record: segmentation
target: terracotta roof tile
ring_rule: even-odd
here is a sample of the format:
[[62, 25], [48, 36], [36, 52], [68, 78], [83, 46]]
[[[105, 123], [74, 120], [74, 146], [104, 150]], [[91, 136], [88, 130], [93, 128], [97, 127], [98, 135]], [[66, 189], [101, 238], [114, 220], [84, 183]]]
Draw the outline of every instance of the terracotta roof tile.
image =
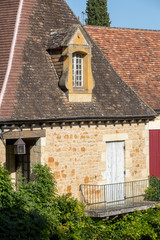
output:
[[0, 3], [0, 92], [1, 90], [5, 76], [7, 67], [8, 66], [8, 62], [10, 51], [11, 46], [12, 42], [13, 34], [15, 26], [15, 22], [17, 14], [19, 2], [19, 0], [12, 0], [12, 2], [9, 0], [1, 0]]
[[[11, 117], [13, 110], [16, 88], [19, 81], [19, 77], [22, 72], [23, 60], [23, 54], [24, 46], [26, 39], [28, 35], [29, 24], [29, 20], [31, 13], [31, 11], [35, 2], [34, 0], [26, 0], [28, 1], [24, 1], [22, 10], [20, 18], [20, 21], [16, 43], [14, 50], [13, 60], [12, 62], [11, 69], [3, 101], [0, 113], [0, 117], [11, 118]], [[8, 5], [6, 5], [6, 1], [4, 1], [4, 6], [6, 11], [13, 9], [15, 14], [13, 19], [12, 20], [13, 16], [7, 15], [8, 22], [12, 21], [13, 22], [13, 26], [15, 27], [17, 14], [19, 6], [19, 0], [17, 1], [12, 1], [14, 2], [9, 1]], [[14, 33], [13, 28], [10, 34], [12, 34], [10, 37], [11, 39], [10, 43], [12, 44], [13, 37]], [[5, 28], [2, 33], [4, 36], [8, 34], [8, 32]], [[5, 26], [5, 22], [1, 17], [3, 16], [3, 12], [2, 10], [2, 15], [0, 15], [1, 20]], [[7, 48], [8, 46], [8, 52], [12, 51], [10, 49], [11, 47], [8, 43]], [[4, 41], [1, 46], [5, 47]], [[6, 60], [6, 64], [8, 60], [8, 58], [7, 57]], [[14, 5], [16, 2], [16, 6]], [[0, 79], [3, 80], [4, 82], [4, 79]]]
[[118, 73], [136, 92], [138, 94], [155, 110], [160, 110], [160, 46], [160, 31], [147, 30], [133, 29], [111, 28], [100, 27], [90, 26], [85, 26], [85, 28], [110, 62]]

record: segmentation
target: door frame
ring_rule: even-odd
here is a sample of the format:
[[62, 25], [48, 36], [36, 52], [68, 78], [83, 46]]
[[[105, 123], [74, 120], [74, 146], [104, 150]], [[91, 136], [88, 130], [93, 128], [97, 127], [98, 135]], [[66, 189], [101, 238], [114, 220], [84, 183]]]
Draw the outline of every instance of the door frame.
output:
[[[106, 186], [107, 194], [106, 198], [107, 202], [122, 201], [124, 200], [124, 195], [125, 195], [124, 191], [125, 171], [125, 141], [123, 140], [121, 141], [107, 141], [106, 144]], [[121, 168], [121, 173], [119, 176], [119, 161], [121, 161], [122, 159]], [[114, 168], [112, 164], [116, 165], [115, 166]], [[119, 180], [114, 180], [117, 178]], [[107, 168], [111, 167], [110, 168], [110, 169]], [[108, 147], [107, 146], [108, 143]]]

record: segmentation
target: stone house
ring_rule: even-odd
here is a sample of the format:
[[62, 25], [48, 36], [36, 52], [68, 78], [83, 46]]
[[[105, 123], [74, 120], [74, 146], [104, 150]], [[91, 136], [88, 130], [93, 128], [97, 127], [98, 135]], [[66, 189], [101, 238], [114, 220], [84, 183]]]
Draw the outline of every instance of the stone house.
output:
[[154, 175], [160, 178], [160, 152], [159, 148], [160, 138], [160, 73], [160, 31], [152, 30], [131, 29], [113, 28], [96, 27], [92, 26], [86, 26], [86, 29], [89, 33], [92, 38], [95, 42], [100, 48], [109, 61], [110, 63], [125, 82], [143, 99], [145, 103], [149, 105], [157, 114], [156, 120], [149, 122], [146, 127], [149, 131], [150, 165], [150, 175]]
[[[80, 23], [64, 0], [6, 0], [0, 2], [0, 113], [0, 127], [1, 131], [0, 150], [0, 162], [7, 167], [16, 184], [18, 180], [17, 170], [19, 171], [29, 180], [31, 170], [34, 163], [40, 162], [49, 166], [55, 175], [59, 193], [71, 193], [76, 197], [80, 198], [79, 184], [102, 184], [143, 179], [149, 177], [149, 137], [148, 122], [156, 118], [156, 112], [136, 93], [116, 70], [114, 65], [102, 51], [94, 38], [90, 36], [86, 30]], [[26, 154], [14, 155], [14, 143], [20, 138], [26, 143]]]

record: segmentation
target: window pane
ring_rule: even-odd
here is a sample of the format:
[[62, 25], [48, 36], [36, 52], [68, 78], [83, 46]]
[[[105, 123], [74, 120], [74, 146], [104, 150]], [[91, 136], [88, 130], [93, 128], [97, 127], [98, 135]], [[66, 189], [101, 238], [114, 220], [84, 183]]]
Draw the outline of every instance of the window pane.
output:
[[78, 53], [74, 53], [73, 55], [72, 62], [72, 73], [73, 85], [74, 87], [83, 86], [83, 55], [82, 55]]

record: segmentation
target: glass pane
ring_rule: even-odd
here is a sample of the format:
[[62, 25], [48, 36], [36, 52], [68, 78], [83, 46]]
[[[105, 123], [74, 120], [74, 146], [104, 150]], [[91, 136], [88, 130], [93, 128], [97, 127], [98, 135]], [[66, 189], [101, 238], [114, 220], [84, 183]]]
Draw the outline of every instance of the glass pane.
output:
[[24, 171], [27, 170], [28, 166], [28, 164], [26, 163], [24, 163]]
[[72, 74], [73, 86], [75, 87], [82, 86], [83, 84], [83, 68], [82, 70], [83, 66], [83, 56], [81, 54], [77, 53], [73, 53], [72, 64], [72, 70], [73, 70]]
[[27, 171], [24, 171], [24, 176], [27, 180], [28, 177], [28, 175]]
[[23, 154], [25, 149], [24, 150], [24, 145], [19, 145], [18, 148], [18, 152], [19, 154]]

